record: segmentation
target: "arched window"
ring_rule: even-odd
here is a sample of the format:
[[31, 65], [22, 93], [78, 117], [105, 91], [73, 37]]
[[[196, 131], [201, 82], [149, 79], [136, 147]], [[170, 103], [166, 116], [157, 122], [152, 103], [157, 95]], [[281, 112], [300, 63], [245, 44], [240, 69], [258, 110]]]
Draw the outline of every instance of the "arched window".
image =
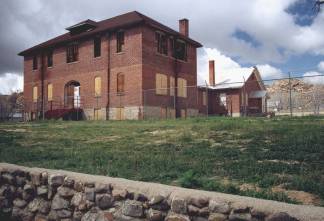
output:
[[48, 101], [52, 101], [53, 99], [53, 86], [50, 82], [47, 87], [47, 99]]
[[117, 93], [121, 93], [125, 92], [125, 85], [124, 87], [125, 83], [125, 78], [124, 74], [120, 73], [117, 75]]
[[95, 96], [97, 97], [101, 96], [101, 77], [95, 77]]

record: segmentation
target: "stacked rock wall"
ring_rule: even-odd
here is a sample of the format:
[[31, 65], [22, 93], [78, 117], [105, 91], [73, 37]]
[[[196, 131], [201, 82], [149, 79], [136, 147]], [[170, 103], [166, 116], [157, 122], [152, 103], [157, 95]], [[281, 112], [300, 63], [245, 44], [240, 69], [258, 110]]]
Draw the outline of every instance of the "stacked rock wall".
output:
[[27, 221], [31, 220], [40, 221], [50, 220], [75, 221], [109, 221], [116, 220], [125, 221], [129, 220], [142, 221], [227, 221], [294, 221], [298, 220], [303, 221], [310, 220], [315, 221], [324, 220], [324, 208], [296, 205], [292, 205], [276, 202], [209, 192], [185, 189], [157, 184], [145, 183], [99, 176], [94, 176], [63, 171], [56, 171], [41, 169], [21, 167], [7, 164], [0, 164], [0, 220], [20, 220]]

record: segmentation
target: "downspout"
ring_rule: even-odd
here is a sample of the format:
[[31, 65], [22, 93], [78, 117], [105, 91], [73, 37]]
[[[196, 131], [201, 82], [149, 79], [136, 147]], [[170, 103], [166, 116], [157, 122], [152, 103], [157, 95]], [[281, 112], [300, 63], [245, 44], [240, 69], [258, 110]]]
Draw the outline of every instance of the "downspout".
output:
[[43, 72], [45, 72], [44, 57], [44, 52], [41, 52], [41, 112], [42, 120], [46, 119], [45, 118], [45, 105], [44, 98], [45, 100], [44, 91], [44, 77], [45, 73]]
[[111, 68], [110, 66], [111, 62], [110, 50], [111, 44], [111, 35], [112, 34], [108, 33], [107, 50], [107, 82], [107, 98], [106, 115], [106, 119], [109, 120], [110, 116], [109, 117], [110, 111], [110, 84]]
[[178, 100], [178, 62], [176, 52], [176, 38], [174, 38], [173, 50], [174, 60], [174, 76], [175, 80], [174, 93], [174, 102], [175, 114], [175, 118], [177, 118], [179, 117]]

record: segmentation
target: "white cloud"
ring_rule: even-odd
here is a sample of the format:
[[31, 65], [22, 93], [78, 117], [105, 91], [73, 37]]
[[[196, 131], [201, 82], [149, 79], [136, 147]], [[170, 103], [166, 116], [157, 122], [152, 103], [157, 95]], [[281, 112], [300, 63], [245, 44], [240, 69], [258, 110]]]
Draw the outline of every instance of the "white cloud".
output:
[[[217, 73], [221, 73], [225, 72], [229, 70], [240, 70], [240, 68], [243, 72], [247, 68], [252, 68], [250, 67], [244, 67], [242, 66], [231, 58], [221, 53], [218, 49], [214, 48], [204, 48], [201, 54], [198, 58], [198, 85], [203, 85], [208, 83], [208, 76], [209, 72], [208, 67], [208, 60], [215, 60], [215, 76]], [[265, 64], [257, 66], [260, 72], [262, 79], [266, 80], [267, 79], [280, 78], [284, 76], [281, 70], [272, 66], [268, 64]]]
[[23, 78], [21, 75], [9, 73], [5, 73], [7, 74], [0, 75], [0, 94], [10, 94], [13, 92], [18, 91], [22, 91], [23, 89]]
[[319, 71], [324, 71], [324, 61], [322, 61], [317, 65], [319, 66], [317, 66]]
[[304, 76], [303, 80], [306, 82], [313, 84], [324, 84], [324, 76], [319, 76], [317, 75], [322, 75], [324, 74], [316, 71], [312, 71], [311, 72], [307, 72], [302, 76]]

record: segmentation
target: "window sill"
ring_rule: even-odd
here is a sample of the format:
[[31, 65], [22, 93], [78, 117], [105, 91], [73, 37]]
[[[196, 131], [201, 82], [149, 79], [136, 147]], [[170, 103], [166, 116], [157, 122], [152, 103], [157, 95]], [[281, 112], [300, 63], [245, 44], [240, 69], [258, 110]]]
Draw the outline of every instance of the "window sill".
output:
[[94, 57], [95, 60], [103, 58], [101, 57], [103, 56], [101, 56]]
[[48, 67], [46, 68], [48, 69], [52, 69], [54, 67], [52, 66]]
[[67, 62], [68, 65], [79, 63], [79, 61], [75, 61], [73, 62]]
[[124, 96], [125, 94], [125, 92], [117, 92], [117, 96]]
[[125, 51], [120, 51], [122, 52], [116, 52], [117, 55], [121, 55], [125, 54]]

